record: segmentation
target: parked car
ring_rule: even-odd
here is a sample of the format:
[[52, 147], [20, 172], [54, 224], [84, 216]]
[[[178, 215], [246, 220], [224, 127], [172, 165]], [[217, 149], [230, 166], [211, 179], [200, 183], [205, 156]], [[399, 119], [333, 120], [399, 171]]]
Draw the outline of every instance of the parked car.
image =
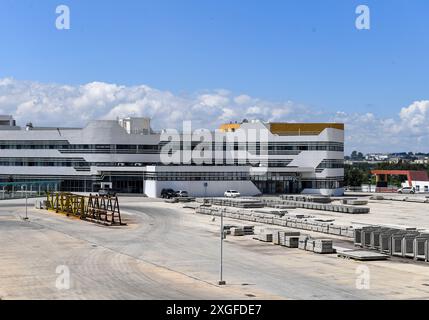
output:
[[176, 197], [180, 197], [181, 198], [185, 197], [189, 197], [188, 192], [183, 190], [178, 191], [176, 193]]
[[161, 194], [161, 198], [164, 198], [169, 199], [176, 196], [176, 192], [172, 189], [162, 189]]
[[240, 197], [240, 193], [238, 191], [234, 190], [227, 190], [224, 194], [225, 197], [235, 198]]
[[398, 191], [399, 194], [415, 194], [416, 191], [414, 187], [402, 187], [404, 188], [400, 188]]
[[116, 196], [116, 192], [112, 189], [107, 188], [103, 188], [98, 191], [98, 194], [101, 196], [105, 196], [114, 197]]

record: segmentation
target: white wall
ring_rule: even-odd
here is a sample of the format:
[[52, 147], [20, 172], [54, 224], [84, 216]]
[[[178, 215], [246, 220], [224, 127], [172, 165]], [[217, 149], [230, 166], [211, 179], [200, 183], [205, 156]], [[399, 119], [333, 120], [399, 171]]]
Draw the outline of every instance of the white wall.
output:
[[[412, 181], [412, 187], [416, 188], [416, 192], [429, 192], [429, 181]], [[408, 187], [408, 181], [402, 184], [403, 187]], [[427, 187], [426, 189], [424, 188]]]
[[197, 197], [202, 197], [207, 196], [214, 197], [223, 196], [225, 191], [230, 189], [239, 191], [242, 196], [254, 196], [260, 194], [259, 189], [250, 181], [207, 181], [207, 190], [204, 186], [204, 181], [158, 181], [148, 180], [144, 182], [144, 191], [147, 196], [155, 198], [160, 196], [162, 189], [170, 188], [176, 191], [180, 190], [184, 190], [188, 192], [190, 196]]

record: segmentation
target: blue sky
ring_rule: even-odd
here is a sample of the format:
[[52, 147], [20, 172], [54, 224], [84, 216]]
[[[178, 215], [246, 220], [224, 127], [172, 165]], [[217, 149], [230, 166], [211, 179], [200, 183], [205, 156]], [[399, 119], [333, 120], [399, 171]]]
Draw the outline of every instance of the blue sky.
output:
[[[361, 1], [335, 0], [316, 1], [304, 0], [175, 0], [71, 1], [1, 0], [0, 5], [0, 78], [77, 85], [98, 81], [128, 86], [143, 84], [178, 95], [189, 95], [207, 90], [224, 89], [272, 102], [293, 101], [319, 111], [372, 113], [381, 118], [396, 118], [402, 108], [410, 106], [413, 102], [428, 99], [429, 41], [429, 2], [425, 0], [402, 1], [394, 0]], [[69, 5], [71, 12], [71, 30], [60, 31], [55, 28], [55, 7], [61, 4]], [[360, 31], [355, 28], [355, 8], [360, 4], [367, 4], [371, 10], [371, 30]]]

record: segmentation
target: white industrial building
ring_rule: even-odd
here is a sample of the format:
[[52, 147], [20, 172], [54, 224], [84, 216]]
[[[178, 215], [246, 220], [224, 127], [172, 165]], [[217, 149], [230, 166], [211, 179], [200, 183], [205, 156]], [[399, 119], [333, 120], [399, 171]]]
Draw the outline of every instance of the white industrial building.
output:
[[177, 132], [169, 130], [153, 131], [148, 118], [132, 118], [92, 121], [84, 128], [54, 128], [39, 127], [29, 124], [24, 128], [18, 127], [11, 116], [0, 116], [0, 182], [38, 180], [61, 180], [60, 189], [64, 191], [85, 192], [95, 192], [105, 185], [123, 193], [144, 193], [151, 197], [158, 197], [164, 188], [188, 191], [191, 196], [220, 196], [228, 189], [234, 189], [245, 195], [292, 193], [307, 193], [329, 195], [339, 195], [343, 193], [344, 160], [344, 124], [316, 123], [266, 123], [259, 121], [225, 124], [215, 131], [200, 131], [184, 130]]

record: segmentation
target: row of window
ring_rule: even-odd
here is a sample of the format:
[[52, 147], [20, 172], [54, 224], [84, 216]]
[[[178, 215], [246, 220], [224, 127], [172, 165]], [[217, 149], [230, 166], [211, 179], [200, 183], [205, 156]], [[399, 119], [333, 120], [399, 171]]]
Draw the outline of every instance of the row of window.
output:
[[344, 183], [342, 179], [340, 177], [339, 179], [333, 180], [329, 179], [323, 180], [316, 180], [318, 179], [312, 180], [302, 181], [302, 188], [305, 189], [335, 189], [344, 187]]
[[316, 171], [316, 172], [320, 173], [321, 172], [325, 169], [343, 169], [344, 167], [344, 160], [340, 159], [326, 159], [328, 160], [324, 160], [317, 166]]
[[[129, 154], [138, 153], [147, 154], [165, 152], [169, 153], [169, 150], [194, 150], [197, 145], [193, 144], [189, 149], [187, 145], [182, 143], [174, 144], [164, 148], [165, 142], [158, 145], [130, 145], [92, 144], [70, 144], [66, 141], [0, 141], [0, 149], [14, 149], [12, 150], [27, 149], [35, 150], [42, 149], [56, 149], [66, 153], [122, 153]], [[263, 153], [275, 155], [290, 154], [302, 151], [344, 151], [344, 144], [335, 142], [320, 142], [278, 143], [259, 144], [249, 143], [240, 144], [236, 143], [223, 143], [219, 144], [214, 142], [207, 145], [214, 151], [246, 150], [254, 154], [261, 154], [261, 148]]]
[[250, 180], [249, 174], [244, 172], [159, 172], [157, 173], [147, 173], [143, 176], [145, 180], [166, 181], [241, 181]]

